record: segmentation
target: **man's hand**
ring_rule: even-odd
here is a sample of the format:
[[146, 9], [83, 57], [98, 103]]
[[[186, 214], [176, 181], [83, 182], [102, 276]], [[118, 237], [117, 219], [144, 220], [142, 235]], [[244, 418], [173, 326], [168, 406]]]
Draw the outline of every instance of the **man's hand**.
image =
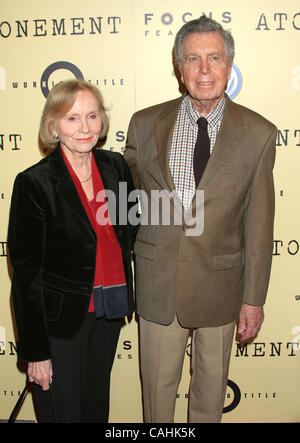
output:
[[263, 322], [264, 318], [263, 306], [256, 306], [243, 303], [241, 307], [239, 318], [238, 331], [238, 341], [244, 343], [248, 341], [256, 336]]
[[28, 370], [27, 372], [29, 381], [37, 384], [41, 386], [43, 391], [49, 390], [50, 386], [52, 382], [53, 371], [52, 370], [52, 364], [51, 360], [45, 360], [47, 361], [35, 362], [29, 362], [28, 365]]

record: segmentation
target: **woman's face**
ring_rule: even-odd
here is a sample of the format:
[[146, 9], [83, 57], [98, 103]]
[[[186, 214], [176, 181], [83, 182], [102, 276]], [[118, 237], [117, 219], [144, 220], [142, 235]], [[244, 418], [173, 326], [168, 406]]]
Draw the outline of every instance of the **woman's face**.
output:
[[62, 117], [56, 120], [54, 126], [54, 132], [58, 137], [62, 148], [65, 152], [70, 151], [74, 154], [82, 154], [90, 152], [97, 142], [102, 129], [102, 120], [100, 116], [98, 103], [92, 93], [87, 90], [82, 90], [77, 93], [76, 99], [71, 109]]

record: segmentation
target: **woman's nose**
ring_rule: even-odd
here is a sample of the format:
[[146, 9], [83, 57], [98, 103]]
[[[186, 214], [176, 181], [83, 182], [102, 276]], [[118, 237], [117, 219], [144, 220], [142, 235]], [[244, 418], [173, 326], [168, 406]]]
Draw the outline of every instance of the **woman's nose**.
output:
[[83, 132], [88, 132], [89, 130], [89, 126], [87, 121], [84, 117], [82, 120], [81, 118], [80, 125], [80, 130]]

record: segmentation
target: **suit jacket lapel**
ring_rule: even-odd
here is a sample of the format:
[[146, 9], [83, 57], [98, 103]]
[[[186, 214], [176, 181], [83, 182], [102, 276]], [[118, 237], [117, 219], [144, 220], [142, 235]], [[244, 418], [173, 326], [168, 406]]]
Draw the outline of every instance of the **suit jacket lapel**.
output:
[[[64, 201], [67, 206], [80, 217], [84, 219], [88, 226], [90, 228], [94, 231], [77, 191], [74, 183], [70, 175], [67, 167], [65, 163], [61, 152], [58, 145], [55, 150], [49, 155], [48, 160], [52, 179], [55, 180], [55, 188]], [[119, 207], [118, 203], [119, 199], [119, 179], [117, 170], [108, 163], [105, 156], [101, 156], [101, 149], [94, 157], [102, 179], [105, 190], [111, 190], [114, 194], [116, 198], [116, 219], [118, 219], [118, 213]], [[93, 151], [95, 153], [95, 147]]]
[[161, 170], [167, 185], [170, 190], [175, 190], [175, 188], [169, 166], [169, 149], [173, 133], [174, 128], [182, 99], [182, 97], [171, 101], [164, 107], [155, 124], [154, 129], [159, 161]]
[[[110, 202], [110, 196], [107, 195], [108, 199], [108, 208], [111, 219], [117, 221], [112, 225], [116, 233], [117, 231], [117, 226], [119, 218], [119, 204], [120, 198], [127, 199], [127, 192], [123, 195], [122, 191], [119, 193], [119, 188], [120, 178], [116, 168], [109, 163], [106, 156], [102, 155], [102, 149], [97, 150], [97, 155], [94, 155], [95, 160], [98, 167], [105, 191], [111, 191], [113, 196]], [[109, 203], [113, 204], [110, 208]], [[93, 151], [95, 152], [95, 148]]]
[[218, 136], [210, 158], [208, 162], [205, 170], [198, 186], [198, 189], [203, 189], [222, 166], [224, 164], [228, 161], [231, 155], [238, 146], [244, 135], [242, 128], [243, 124], [242, 119], [233, 102], [227, 97], [227, 100], [223, 118]]
[[48, 158], [50, 173], [52, 177], [55, 181], [55, 187], [58, 193], [63, 199], [66, 205], [67, 206], [80, 217], [84, 219], [91, 229], [93, 229], [77, 191], [74, 183], [71, 177], [67, 167], [65, 163], [61, 152], [59, 146], [57, 146], [54, 151], [50, 154]]
[[106, 160], [106, 157], [101, 155], [101, 149], [100, 149], [98, 150], [97, 151], [97, 155], [93, 155], [95, 160], [101, 176], [104, 187], [104, 189], [113, 191], [117, 199], [118, 199], [119, 189], [119, 177], [116, 169], [109, 164]]

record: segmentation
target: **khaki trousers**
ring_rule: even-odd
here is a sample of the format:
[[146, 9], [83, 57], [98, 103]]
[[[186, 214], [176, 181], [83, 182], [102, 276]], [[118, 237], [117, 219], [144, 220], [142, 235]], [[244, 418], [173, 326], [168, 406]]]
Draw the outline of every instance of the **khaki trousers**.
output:
[[[170, 325], [165, 326], [147, 321], [140, 317], [140, 350], [144, 413], [144, 422], [169, 423], [174, 421], [175, 405], [178, 386], [181, 378], [183, 363], [190, 331], [191, 330], [181, 327], [176, 317]], [[193, 329], [192, 346], [192, 372], [189, 397], [189, 422], [202, 423], [220, 422], [224, 405], [230, 357], [235, 326], [235, 321], [225, 326]]]

